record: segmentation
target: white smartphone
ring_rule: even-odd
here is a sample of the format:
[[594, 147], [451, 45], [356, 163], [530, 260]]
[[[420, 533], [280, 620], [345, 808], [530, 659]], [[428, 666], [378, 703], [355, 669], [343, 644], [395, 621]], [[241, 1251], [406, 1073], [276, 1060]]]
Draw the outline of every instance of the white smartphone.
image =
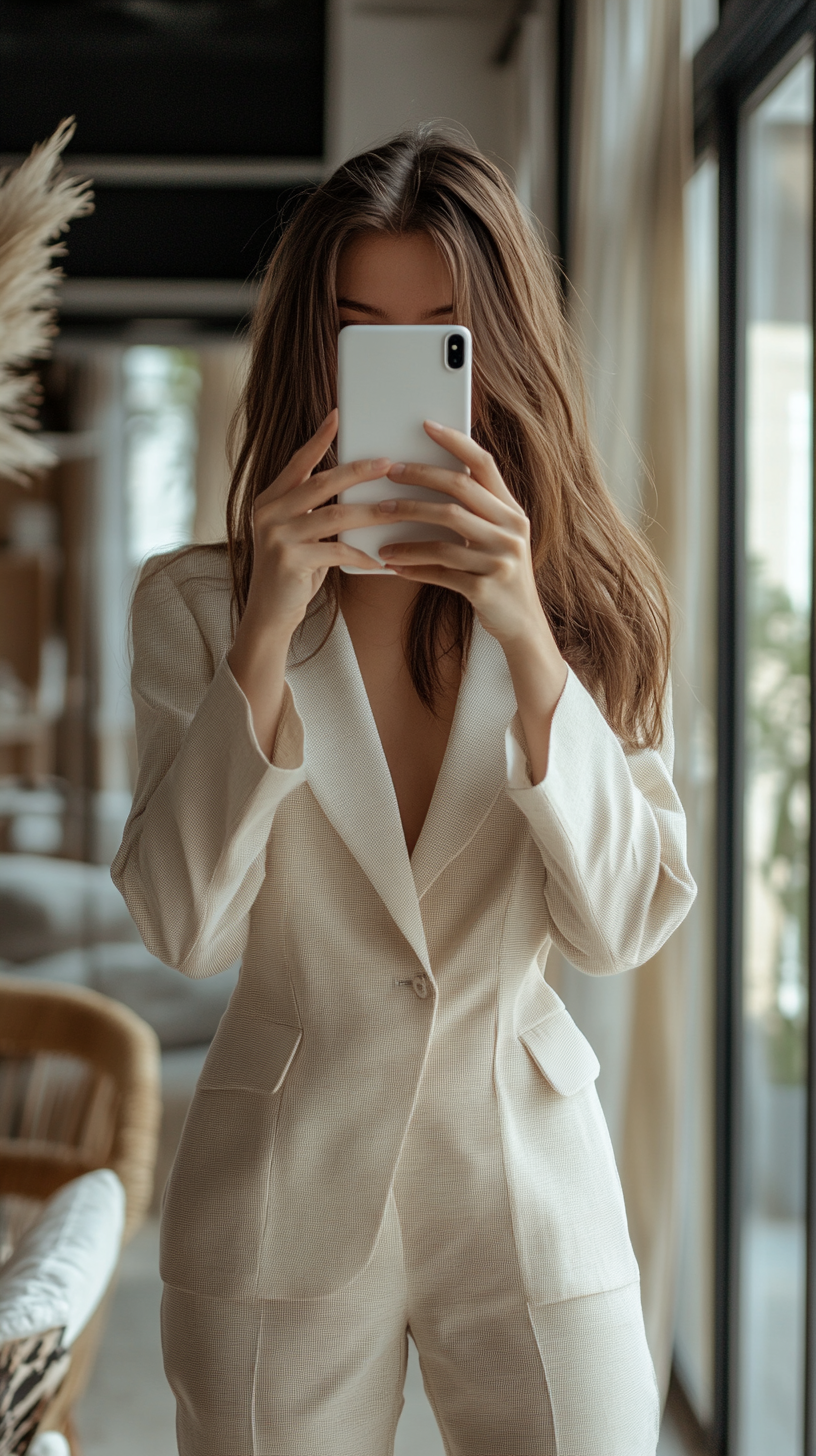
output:
[[[439, 466], [465, 473], [464, 464], [429, 438], [422, 425], [426, 418], [470, 434], [472, 338], [467, 328], [448, 324], [407, 326], [375, 325], [347, 325], [340, 331], [338, 357], [338, 400], [339, 412], [338, 463], [384, 456], [395, 462], [413, 462]], [[389, 572], [378, 556], [379, 548], [391, 542], [409, 540], [462, 540], [454, 531], [419, 522], [385, 523], [341, 532], [339, 539], [365, 552], [380, 564], [382, 575]], [[384, 499], [411, 498], [447, 502], [450, 498], [427, 488], [401, 484], [386, 477], [353, 485], [341, 494], [342, 503], [374, 503]], [[364, 572], [364, 568], [343, 566], [344, 572]]]

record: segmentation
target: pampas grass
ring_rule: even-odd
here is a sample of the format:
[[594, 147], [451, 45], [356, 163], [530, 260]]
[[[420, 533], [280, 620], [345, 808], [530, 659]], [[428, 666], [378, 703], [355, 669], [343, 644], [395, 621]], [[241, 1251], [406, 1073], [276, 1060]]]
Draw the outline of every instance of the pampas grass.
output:
[[56, 331], [56, 305], [62, 270], [51, 265], [53, 259], [67, 251], [60, 237], [72, 220], [94, 210], [89, 182], [62, 175], [61, 154], [75, 131], [73, 119], [68, 119], [15, 170], [0, 171], [0, 475], [21, 483], [54, 463], [54, 456], [34, 435], [39, 392], [37, 377], [30, 369], [31, 361], [47, 357]]

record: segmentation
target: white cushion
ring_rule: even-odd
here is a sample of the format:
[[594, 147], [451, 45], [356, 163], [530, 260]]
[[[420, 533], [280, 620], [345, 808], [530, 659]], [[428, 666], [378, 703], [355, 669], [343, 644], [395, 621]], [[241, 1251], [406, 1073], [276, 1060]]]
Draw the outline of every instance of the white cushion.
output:
[[139, 935], [122, 898], [113, 884], [108, 867], [29, 854], [0, 854], [0, 957], [14, 962], [26, 961], [58, 951], [101, 941], [139, 940]]
[[118, 1260], [124, 1223], [125, 1195], [121, 1182], [111, 1170], [103, 1169], [87, 1174], [65, 1185], [48, 1200], [37, 1223], [25, 1234], [0, 1274], [0, 1345], [56, 1328], [65, 1328], [64, 1345], [70, 1346], [97, 1307], [109, 1283]]
[[46, 1431], [36, 1435], [28, 1450], [28, 1456], [71, 1456], [70, 1447], [66, 1437], [57, 1431]]

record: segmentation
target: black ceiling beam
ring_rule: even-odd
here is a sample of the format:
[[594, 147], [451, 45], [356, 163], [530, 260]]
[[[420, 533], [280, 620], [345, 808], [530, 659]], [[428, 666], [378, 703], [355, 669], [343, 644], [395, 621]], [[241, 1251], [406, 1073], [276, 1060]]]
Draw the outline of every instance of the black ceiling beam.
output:
[[0, 152], [28, 151], [33, 142], [47, 137], [65, 115], [77, 116], [76, 151], [104, 155], [290, 157], [319, 158], [324, 151], [325, 0], [246, 0], [242, 3], [161, 0], [143, 7], [116, 0], [102, 4], [6, 3], [0, 0]]
[[309, 188], [205, 188], [108, 187], [96, 185], [94, 215], [71, 228], [64, 268], [69, 278], [169, 278], [199, 280], [243, 280], [256, 275], [268, 259], [283, 226]]
[[66, 169], [93, 181], [96, 211], [72, 226], [63, 265], [68, 281], [63, 300], [62, 319], [145, 317], [188, 306], [195, 317], [243, 317], [252, 289], [243, 285], [259, 276], [288, 217], [324, 174], [325, 0], [152, 0], [150, 5], [134, 5], [131, 0], [28, 0], [23, 4], [0, 0], [0, 166], [13, 164], [52, 133], [64, 116], [76, 116], [76, 134], [65, 154]]

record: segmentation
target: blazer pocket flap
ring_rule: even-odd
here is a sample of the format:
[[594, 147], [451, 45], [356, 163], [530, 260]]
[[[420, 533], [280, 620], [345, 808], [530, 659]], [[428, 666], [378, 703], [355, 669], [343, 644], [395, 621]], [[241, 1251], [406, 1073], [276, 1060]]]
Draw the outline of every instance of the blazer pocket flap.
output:
[[302, 1037], [301, 1028], [228, 1011], [222, 1019], [208, 1053], [199, 1081], [199, 1086], [209, 1088], [243, 1088], [271, 1094], [280, 1091]]
[[520, 1033], [519, 1037], [542, 1074], [556, 1092], [564, 1096], [571, 1096], [596, 1079], [601, 1068], [593, 1048], [565, 1009], [560, 1009]]

